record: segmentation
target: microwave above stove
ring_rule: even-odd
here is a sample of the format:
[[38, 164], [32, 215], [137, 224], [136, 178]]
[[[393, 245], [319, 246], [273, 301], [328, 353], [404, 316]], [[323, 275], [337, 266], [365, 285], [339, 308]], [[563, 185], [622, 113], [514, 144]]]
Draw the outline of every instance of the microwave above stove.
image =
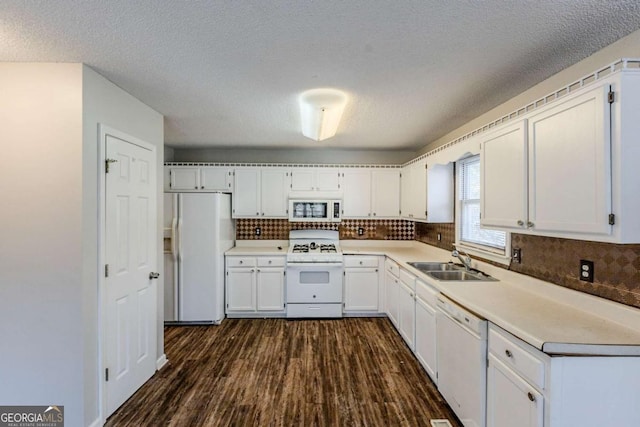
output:
[[341, 222], [342, 201], [338, 199], [295, 199], [289, 198], [289, 221], [294, 222]]

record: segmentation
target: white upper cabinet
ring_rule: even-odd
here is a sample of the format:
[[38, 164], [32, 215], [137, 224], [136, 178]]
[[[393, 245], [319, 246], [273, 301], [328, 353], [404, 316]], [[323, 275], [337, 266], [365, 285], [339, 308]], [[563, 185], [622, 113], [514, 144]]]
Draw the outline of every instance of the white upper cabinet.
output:
[[481, 152], [481, 222], [483, 226], [519, 232], [572, 238], [607, 239], [613, 231], [608, 217], [612, 212], [612, 189], [610, 105], [608, 101], [609, 83], [567, 97], [529, 114], [525, 120], [503, 126], [493, 132], [480, 136]]
[[352, 169], [342, 169], [343, 193], [343, 218], [371, 218], [371, 173], [369, 168], [354, 168]]
[[427, 165], [426, 158], [406, 165], [402, 168], [401, 187], [401, 216], [408, 219], [442, 223], [453, 222], [454, 210], [454, 192], [453, 163]]
[[543, 109], [529, 118], [528, 132], [529, 178], [529, 215], [527, 227], [537, 232], [551, 232], [611, 234], [611, 226], [608, 222], [608, 217], [611, 212], [611, 178], [610, 105], [606, 99], [610, 88], [607, 84]]
[[321, 191], [325, 192], [340, 191], [340, 184], [341, 178], [339, 169], [335, 168], [308, 168], [294, 168], [291, 173], [291, 182], [290, 187], [291, 191]]
[[233, 181], [232, 176], [232, 169], [227, 167], [208, 166], [200, 168], [200, 180], [201, 190], [210, 191], [215, 191], [228, 192], [232, 191], [232, 185]]
[[259, 217], [261, 212], [261, 201], [260, 168], [236, 168], [234, 172], [234, 191], [232, 214], [233, 218], [252, 217]]
[[237, 218], [287, 218], [287, 202], [289, 178], [290, 178], [288, 169], [274, 168], [236, 168], [234, 174], [234, 191], [232, 217]]
[[343, 208], [343, 218], [395, 218], [399, 217], [400, 203], [400, 168], [347, 168], [342, 170]]
[[288, 169], [274, 168], [263, 168], [261, 172], [261, 205], [260, 216], [267, 218], [286, 218], [288, 215], [288, 193], [290, 182], [290, 174]]
[[398, 218], [400, 209], [400, 169], [395, 168], [393, 169], [373, 169], [371, 173], [372, 181], [372, 204], [371, 208], [373, 217], [378, 218]]
[[526, 228], [528, 213], [527, 167], [527, 120], [522, 120], [480, 137], [481, 157], [481, 226], [516, 229]]
[[189, 191], [212, 192], [232, 192], [232, 169], [228, 167], [214, 166], [167, 166], [165, 169], [165, 191], [170, 192], [185, 192]]

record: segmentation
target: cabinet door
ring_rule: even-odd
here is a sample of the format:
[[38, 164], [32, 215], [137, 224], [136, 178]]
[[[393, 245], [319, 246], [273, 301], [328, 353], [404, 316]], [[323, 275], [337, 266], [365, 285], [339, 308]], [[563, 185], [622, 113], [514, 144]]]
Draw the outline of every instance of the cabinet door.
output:
[[315, 188], [315, 170], [312, 168], [297, 168], [292, 170], [291, 174], [291, 178], [290, 189], [293, 191], [313, 191]]
[[611, 184], [610, 105], [607, 101], [609, 86], [600, 87], [551, 107], [529, 118], [528, 148], [529, 160], [529, 228], [534, 231], [548, 231], [603, 234], [611, 234], [608, 216], [611, 212]]
[[287, 218], [289, 181], [289, 171], [285, 169], [271, 168], [263, 168], [261, 175], [261, 217], [278, 218]]
[[284, 269], [280, 268], [259, 268], [257, 271], [256, 281], [257, 293], [257, 307], [258, 311], [284, 311]]
[[415, 320], [415, 353], [418, 359], [433, 381], [437, 383], [437, 378], [436, 374], [437, 370], [436, 347], [436, 314], [435, 309], [425, 302], [416, 297]]
[[341, 187], [340, 173], [339, 169], [333, 168], [317, 168], [316, 171], [316, 184], [315, 186], [318, 191], [339, 191]]
[[371, 171], [372, 181], [372, 215], [377, 218], [395, 218], [399, 216], [400, 206], [400, 169], [375, 169]]
[[196, 190], [200, 189], [200, 175], [198, 167], [170, 167], [169, 171], [170, 177], [170, 188], [172, 191], [183, 190]]
[[240, 168], [235, 170], [234, 175], [233, 215], [234, 218], [249, 217], [256, 217], [260, 216], [260, 169], [256, 168]]
[[399, 279], [387, 272], [385, 275], [385, 303], [387, 315], [394, 325], [398, 328], [398, 297]]
[[344, 283], [344, 307], [345, 311], [378, 311], [378, 268], [346, 268], [344, 274], [345, 278]]
[[411, 177], [413, 169], [412, 170], [411, 165], [406, 165], [401, 170], [401, 186], [400, 191], [401, 213], [402, 218], [411, 218], [412, 213], [411, 210], [412, 203], [411, 196], [412, 192], [411, 183], [412, 177]]
[[496, 358], [490, 352], [487, 376], [487, 427], [543, 427], [543, 396], [520, 377]]
[[227, 312], [237, 311], [254, 311], [256, 307], [255, 298], [255, 269], [251, 268], [233, 268], [227, 269], [226, 284]]
[[399, 329], [402, 336], [411, 350], [414, 350], [415, 332], [415, 303], [414, 292], [406, 286], [400, 284], [398, 292], [399, 320]]
[[453, 163], [449, 163], [445, 165], [439, 164], [435, 164], [427, 168], [427, 178], [426, 182], [427, 186], [426, 196], [427, 202], [427, 214], [426, 218], [429, 223], [450, 223], [454, 221], [454, 188]]
[[200, 188], [204, 190], [226, 192], [230, 192], [232, 187], [231, 172], [231, 168], [223, 167], [211, 166], [209, 167], [202, 167], [200, 170]]
[[427, 181], [426, 162], [423, 160], [411, 164], [405, 167], [402, 172], [401, 192], [402, 214], [403, 217], [414, 219], [426, 219], [427, 209]]
[[343, 204], [343, 218], [369, 218], [371, 215], [371, 174], [369, 169], [347, 169], [342, 171], [344, 197]]
[[526, 228], [528, 215], [527, 208], [528, 201], [527, 180], [527, 121], [523, 120], [504, 127], [483, 137], [480, 141], [481, 153], [480, 157], [481, 189], [481, 224], [485, 226], [515, 229]]

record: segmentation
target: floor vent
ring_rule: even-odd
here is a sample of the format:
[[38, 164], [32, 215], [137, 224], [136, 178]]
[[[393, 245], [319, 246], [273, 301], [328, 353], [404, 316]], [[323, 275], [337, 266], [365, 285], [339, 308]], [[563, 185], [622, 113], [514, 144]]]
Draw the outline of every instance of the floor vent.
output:
[[443, 419], [432, 419], [430, 422], [432, 427], [452, 427], [452, 425], [449, 420]]

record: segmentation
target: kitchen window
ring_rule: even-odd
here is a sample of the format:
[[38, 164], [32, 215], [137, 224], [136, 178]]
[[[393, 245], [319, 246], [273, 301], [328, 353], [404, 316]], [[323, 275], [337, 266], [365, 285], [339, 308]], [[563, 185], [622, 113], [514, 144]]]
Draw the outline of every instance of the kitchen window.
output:
[[456, 245], [462, 250], [496, 262], [508, 263], [509, 236], [506, 232], [482, 228], [480, 224], [480, 156], [476, 155], [457, 162], [457, 197], [458, 203], [457, 216]]

